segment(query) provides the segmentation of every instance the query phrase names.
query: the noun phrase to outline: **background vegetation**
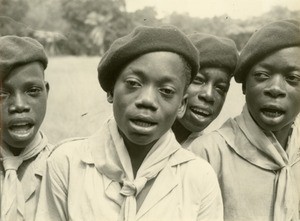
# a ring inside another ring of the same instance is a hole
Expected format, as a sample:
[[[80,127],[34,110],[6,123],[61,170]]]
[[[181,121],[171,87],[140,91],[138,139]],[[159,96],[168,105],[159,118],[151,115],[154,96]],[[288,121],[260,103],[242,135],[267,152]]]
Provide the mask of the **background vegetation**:
[[[125,0],[0,0],[0,36],[11,34],[34,37],[42,43],[46,49],[49,56],[49,65],[46,71],[46,79],[50,84],[50,89],[47,114],[42,128],[52,143],[56,143],[64,139],[76,136],[86,136],[96,131],[106,118],[112,115],[112,107],[106,100],[106,94],[101,90],[97,78],[97,66],[103,53],[115,39],[128,33],[137,25],[147,25],[172,24],[183,30],[186,34],[199,31],[232,38],[236,43],[239,49],[243,46],[253,32],[259,27],[273,20],[288,18],[300,19],[300,11],[291,11],[282,7],[276,7],[267,13],[259,17],[253,17],[245,20],[233,19],[226,15],[210,18],[198,18],[183,14],[174,13],[159,19],[154,8],[149,7],[133,12],[127,12]],[[229,117],[235,116],[241,111],[244,101],[240,85],[232,81],[225,105],[220,115],[206,131],[210,131],[218,127]]]
[[[204,32],[231,38],[235,41],[239,49],[243,46],[253,32],[259,27],[273,20],[289,18],[300,19],[300,11],[291,11],[283,7],[274,7],[269,12],[258,17],[253,17],[245,20],[233,19],[226,15],[210,18],[203,18],[191,17],[187,14],[182,14],[174,13],[162,18],[157,18],[157,14],[154,8],[148,7],[132,12],[126,12],[126,0],[28,0],[0,0],[0,35],[12,34],[32,36],[36,38],[43,43],[49,54],[92,55],[101,55],[110,45],[115,39],[128,33],[137,25],[144,25],[171,24],[176,26],[188,34],[194,32]]]

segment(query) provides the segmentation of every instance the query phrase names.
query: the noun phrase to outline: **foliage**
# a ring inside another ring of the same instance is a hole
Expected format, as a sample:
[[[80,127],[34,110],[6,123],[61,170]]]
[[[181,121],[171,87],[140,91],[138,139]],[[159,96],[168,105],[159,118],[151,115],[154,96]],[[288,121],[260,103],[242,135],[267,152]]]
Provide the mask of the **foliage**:
[[[128,24],[126,14],[124,11],[124,1],[90,0],[75,0],[71,1],[67,0],[62,0],[62,8],[64,12],[63,16],[70,26],[67,31],[68,35],[67,36],[70,43],[69,47],[71,54],[85,54],[89,55],[102,54],[108,47],[114,39],[123,35],[128,30],[127,25]]]
[[[211,18],[202,18],[192,17],[186,14],[173,13],[158,20],[155,8],[151,7],[147,7],[130,13],[126,11],[126,7],[125,0],[28,0],[0,0],[0,35],[12,34],[36,37],[46,48],[50,54],[94,55],[102,55],[116,38],[123,36],[130,32],[133,28],[139,25],[153,25],[170,24],[176,26],[188,34],[195,32],[203,32],[231,38],[236,42],[238,49],[242,48],[253,32],[263,25],[274,20],[291,18],[300,20],[300,11],[291,11],[284,7],[274,7],[269,12],[257,17],[253,17],[245,20],[233,19],[226,15],[218,16]]]
[[[0,15],[3,16],[9,17],[15,20],[20,21],[25,15],[29,7],[27,1],[19,0],[0,0]]]

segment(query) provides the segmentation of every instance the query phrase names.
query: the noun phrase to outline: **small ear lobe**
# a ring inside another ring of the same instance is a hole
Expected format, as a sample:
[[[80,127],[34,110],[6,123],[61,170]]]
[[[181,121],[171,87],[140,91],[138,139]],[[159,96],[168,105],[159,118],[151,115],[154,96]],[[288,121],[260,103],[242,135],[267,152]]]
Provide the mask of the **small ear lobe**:
[[[246,93],[246,86],[244,82],[242,85],[242,92],[244,96]]]
[[[50,90],[50,86],[48,82],[46,81],[45,80],[45,85],[47,93],[48,94]]]
[[[186,110],[187,104],[187,100],[188,94],[185,94],[181,102],[181,104],[178,110],[177,114],[177,118],[179,119],[183,118],[184,115]]]
[[[111,92],[107,92],[107,100],[109,103],[113,103],[113,93]]]

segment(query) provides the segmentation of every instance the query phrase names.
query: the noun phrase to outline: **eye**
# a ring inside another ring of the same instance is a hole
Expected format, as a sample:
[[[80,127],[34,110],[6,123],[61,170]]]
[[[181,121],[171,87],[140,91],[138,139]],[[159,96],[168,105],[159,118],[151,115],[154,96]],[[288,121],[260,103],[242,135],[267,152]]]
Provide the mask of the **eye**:
[[[129,87],[134,88],[140,87],[142,85],[139,83],[140,82],[134,79],[127,79],[125,82]]]
[[[205,80],[201,77],[197,75],[194,79],[192,83],[194,84],[198,84],[201,85],[205,83]]]
[[[217,90],[219,94],[224,95],[228,92],[229,88],[229,86],[221,85],[217,85],[216,87],[216,91]]]
[[[255,79],[259,80],[259,81],[268,79],[270,77],[268,73],[266,72],[260,71],[258,71],[253,74],[255,78]]]
[[[295,74],[291,74],[287,76],[286,79],[288,82],[292,83],[296,83],[300,82],[300,75]]]
[[[175,90],[171,88],[162,88],[158,90],[163,94],[167,96],[173,96],[171,95],[175,94]]]
[[[9,95],[9,93],[5,91],[0,89],[0,100],[2,100],[8,97]]]
[[[34,86],[35,87],[31,87],[27,92],[26,90],[26,94],[27,94],[33,97],[40,95],[42,92],[43,91],[42,88]]]

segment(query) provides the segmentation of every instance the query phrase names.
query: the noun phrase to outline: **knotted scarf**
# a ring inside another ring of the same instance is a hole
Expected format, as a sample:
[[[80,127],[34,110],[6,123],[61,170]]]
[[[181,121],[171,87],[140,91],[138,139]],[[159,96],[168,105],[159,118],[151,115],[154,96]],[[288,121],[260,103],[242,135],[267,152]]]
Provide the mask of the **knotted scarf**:
[[[123,139],[118,131],[117,125],[114,119],[107,120],[107,126],[101,131],[104,138],[104,141],[96,148],[101,148],[101,150],[93,151],[92,149],[93,156],[97,170],[115,182],[121,183],[122,187],[120,190],[120,194],[125,197],[122,205],[119,220],[134,221],[137,211],[136,197],[143,189],[148,180],[155,178],[162,169],[166,166],[171,155],[181,148],[180,146],[176,141],[174,134],[170,130],[163,135],[153,146],[145,158],[137,173],[135,179],[134,177],[130,158],[125,145]]]
[[[246,106],[243,109],[242,114],[235,118],[235,121],[242,132],[240,137],[235,137],[235,144],[231,145],[231,146],[237,153],[250,162],[262,168],[273,171],[276,171],[275,186],[274,195],[275,193],[274,212],[274,221],[298,221],[298,205],[299,201],[295,177],[291,168],[297,161],[297,153],[299,152],[300,144],[300,126],[297,119],[292,127],[292,131],[285,151],[272,132],[268,131],[263,131],[253,120]],[[229,135],[223,132],[220,128],[219,132],[230,145],[232,139],[227,137]],[[248,145],[246,149],[243,145],[238,145],[245,142],[247,139],[252,145]]]
[[[24,161],[29,159],[37,155],[43,150],[47,143],[47,141],[44,137],[40,131],[36,136],[32,142],[22,151],[20,155],[14,156],[10,151],[6,145],[1,146],[1,160],[3,163],[3,167],[5,171],[5,175],[2,188],[1,186],[1,221],[15,221],[24,220],[25,206],[25,202],[22,185],[17,175],[17,171],[19,167]]]

